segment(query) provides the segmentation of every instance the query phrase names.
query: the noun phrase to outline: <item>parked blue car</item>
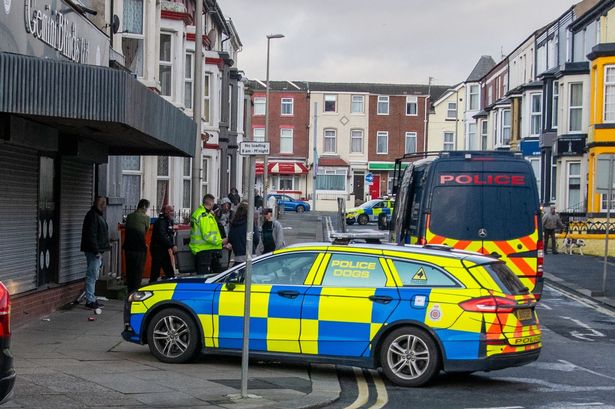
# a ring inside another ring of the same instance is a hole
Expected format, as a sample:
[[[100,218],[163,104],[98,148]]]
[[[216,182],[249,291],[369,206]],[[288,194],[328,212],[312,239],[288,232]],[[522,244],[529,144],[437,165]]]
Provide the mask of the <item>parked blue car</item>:
[[[311,209],[309,203],[299,200],[294,199],[287,195],[279,194],[268,194],[268,200],[271,196],[275,197],[278,203],[284,206],[284,211],[295,211],[298,213],[302,213],[305,211],[310,211]]]

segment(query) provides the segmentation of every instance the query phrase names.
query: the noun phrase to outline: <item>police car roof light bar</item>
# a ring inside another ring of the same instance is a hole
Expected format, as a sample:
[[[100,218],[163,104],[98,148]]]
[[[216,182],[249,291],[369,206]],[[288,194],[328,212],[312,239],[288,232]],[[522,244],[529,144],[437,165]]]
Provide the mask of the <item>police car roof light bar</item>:
[[[340,245],[345,245],[349,244],[355,240],[363,240],[369,244],[381,244],[382,240],[386,239],[386,233],[377,232],[351,233],[339,233],[331,233],[329,237],[333,239],[333,244]]]

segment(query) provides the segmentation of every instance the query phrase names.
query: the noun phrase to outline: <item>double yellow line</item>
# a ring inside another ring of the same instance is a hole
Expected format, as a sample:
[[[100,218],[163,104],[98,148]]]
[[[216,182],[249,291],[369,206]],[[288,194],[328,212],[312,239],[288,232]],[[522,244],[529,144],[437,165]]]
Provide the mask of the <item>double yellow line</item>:
[[[369,397],[369,390],[367,380],[366,380],[362,369],[353,366],[353,369],[357,383],[358,395],[355,401],[349,406],[344,409],[359,409],[368,403]],[[371,369],[370,373],[376,389],[376,402],[368,409],[379,409],[384,407],[388,401],[388,394],[384,383],[377,371]]]

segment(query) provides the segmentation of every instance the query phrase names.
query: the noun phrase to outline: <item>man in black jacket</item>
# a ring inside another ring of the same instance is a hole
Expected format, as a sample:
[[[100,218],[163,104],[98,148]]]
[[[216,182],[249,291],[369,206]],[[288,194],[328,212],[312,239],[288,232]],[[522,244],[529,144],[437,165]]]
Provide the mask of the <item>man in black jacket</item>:
[[[102,264],[102,256],[104,252],[110,249],[108,226],[104,216],[107,204],[106,197],[97,196],[92,207],[85,216],[82,229],[81,246],[80,244],[81,251],[85,254],[87,263],[86,278],[86,307],[94,309],[102,307],[102,304],[98,303],[95,294],[95,285],[99,275],[99,271]]]
[[[174,224],[173,220],[174,208],[170,205],[166,205],[162,207],[162,212],[159,216],[154,225],[150,246],[151,262],[150,283],[156,282],[160,275],[160,269],[164,269],[165,278],[169,278],[174,277],[175,273],[171,261],[172,255],[177,252],[177,248],[174,243]]]

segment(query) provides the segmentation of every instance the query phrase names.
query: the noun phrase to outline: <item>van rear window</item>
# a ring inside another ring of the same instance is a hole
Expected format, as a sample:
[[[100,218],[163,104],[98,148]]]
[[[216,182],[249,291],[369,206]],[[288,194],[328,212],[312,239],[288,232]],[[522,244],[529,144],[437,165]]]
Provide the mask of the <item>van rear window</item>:
[[[514,295],[527,294],[529,290],[525,287],[514,273],[508,268],[504,262],[495,262],[493,263],[478,265],[470,268],[469,271],[482,286],[488,289],[504,293],[510,295]],[[487,273],[488,277],[482,276]]]
[[[430,230],[435,234],[457,240],[478,240],[495,241],[508,240],[529,235],[534,231],[534,216],[537,210],[535,192],[527,186],[503,185],[464,186],[456,185],[439,185],[434,188],[431,200],[431,217]],[[482,238],[478,235],[482,228],[487,237]]]

